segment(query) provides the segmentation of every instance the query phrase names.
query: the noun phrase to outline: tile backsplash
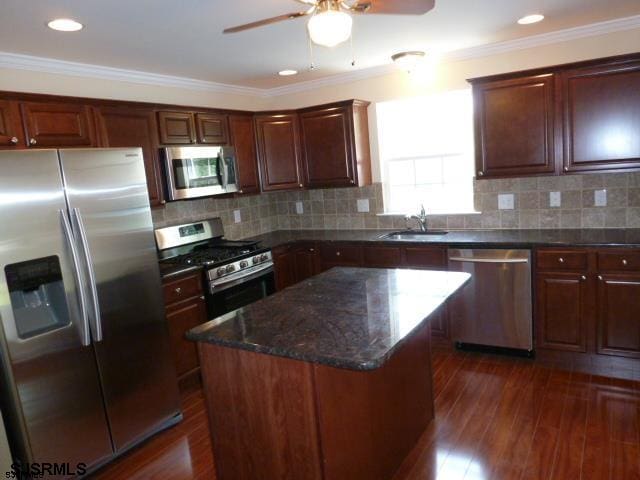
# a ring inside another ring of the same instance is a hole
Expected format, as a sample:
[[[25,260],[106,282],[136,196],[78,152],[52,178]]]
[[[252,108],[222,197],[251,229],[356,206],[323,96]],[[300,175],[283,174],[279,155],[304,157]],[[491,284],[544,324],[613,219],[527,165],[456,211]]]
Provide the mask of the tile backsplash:
[[[460,229],[535,229],[580,228],[640,228],[640,173],[616,173],[509,179],[482,180],[474,182],[474,201],[476,210],[482,213],[463,215],[429,215],[430,228],[455,230]],[[154,225],[158,227],[217,216],[222,218],[227,238],[236,239],[280,229],[381,229],[406,228],[406,219],[400,215],[384,215],[382,184],[378,183],[368,187],[269,193],[235,199],[218,199],[214,198],[168,203],[165,208],[153,211]],[[240,223],[234,222],[234,210],[240,210]],[[605,199],[607,206],[595,206]]]

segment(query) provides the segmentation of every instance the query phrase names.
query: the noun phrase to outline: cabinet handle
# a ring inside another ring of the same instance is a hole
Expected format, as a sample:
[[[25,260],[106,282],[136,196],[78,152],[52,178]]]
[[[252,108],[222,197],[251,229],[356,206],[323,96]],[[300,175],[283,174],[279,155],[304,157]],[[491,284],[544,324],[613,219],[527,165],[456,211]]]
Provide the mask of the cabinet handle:
[[[207,138],[203,137],[202,136],[201,143],[206,143],[206,139]]]
[[[299,185],[300,188],[303,188],[303,184],[301,182]]]
[[[166,203],[166,200],[163,200],[159,203],[162,205],[166,205],[167,201]]]
[[[567,166],[566,165],[563,169],[564,172],[569,172],[569,167]]]
[[[205,300],[205,296],[201,296],[199,297],[201,300]]]
[[[351,179],[350,182],[351,184],[355,184],[355,180]]]
[[[239,191],[239,192],[237,193],[242,194],[244,193],[242,189],[240,190]]]
[[[484,174],[484,172],[482,171],[478,171],[478,176],[482,177]]]
[[[603,281],[603,277],[601,275],[597,275],[599,276],[597,277],[599,281]]]
[[[180,287],[176,287],[178,288],[175,288],[175,293],[179,295],[180,294],[182,293],[182,289]]]
[[[337,251],[336,254],[336,256],[341,256],[341,252],[339,251]]]
[[[30,146],[31,145],[35,145],[37,144],[37,140],[35,138],[31,138],[29,141]]]
[[[14,144],[14,145],[18,144],[19,140],[18,138],[14,136],[10,139],[10,143]]]
[[[584,274],[582,277],[581,275],[581,280],[584,281],[588,280],[587,279],[587,278]]]
[[[565,261],[563,257],[561,257],[558,259],[559,263],[564,263]]]
[[[310,253],[314,253],[315,251],[315,249],[314,248],[310,248],[309,251]]]
[[[622,265],[626,266],[628,265],[628,261],[625,259],[622,260]]]

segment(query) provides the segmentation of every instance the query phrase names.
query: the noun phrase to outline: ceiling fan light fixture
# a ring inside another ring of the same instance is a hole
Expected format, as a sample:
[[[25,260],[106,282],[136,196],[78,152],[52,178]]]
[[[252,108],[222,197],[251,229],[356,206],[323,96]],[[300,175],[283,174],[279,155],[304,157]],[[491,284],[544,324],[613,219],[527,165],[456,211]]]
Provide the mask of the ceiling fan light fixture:
[[[291,76],[299,74],[297,70],[290,69],[286,69],[281,71],[280,72],[279,70],[278,75],[283,76]]]
[[[48,27],[53,30],[65,32],[73,32],[81,30],[84,28],[84,25],[72,19],[68,18],[58,18],[50,21],[47,24]]]
[[[424,58],[426,54],[424,51],[408,51],[395,54],[391,57],[394,63],[404,70],[411,73]]]
[[[348,40],[351,36],[353,22],[352,18],[348,13],[341,11],[335,2],[328,2],[326,8],[319,11],[312,16],[308,23],[308,31],[311,39],[315,44],[331,48],[336,46]]]

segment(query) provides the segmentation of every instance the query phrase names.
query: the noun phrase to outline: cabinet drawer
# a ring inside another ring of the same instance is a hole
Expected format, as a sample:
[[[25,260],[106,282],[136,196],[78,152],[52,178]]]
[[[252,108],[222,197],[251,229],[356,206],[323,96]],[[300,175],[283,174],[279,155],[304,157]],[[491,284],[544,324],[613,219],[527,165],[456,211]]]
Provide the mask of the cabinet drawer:
[[[400,247],[368,246],[364,248],[364,262],[367,267],[378,267],[383,268],[387,267],[396,268],[400,267],[402,258]]]
[[[321,246],[321,257],[323,265],[330,266],[344,265],[345,266],[361,266],[363,262],[362,248],[355,245],[341,245],[325,245]]]
[[[603,272],[612,271],[640,271],[640,251],[635,250],[626,252],[621,251],[613,252],[598,252],[597,256],[598,262],[598,270]]]
[[[538,270],[586,270],[588,267],[588,255],[586,251],[564,250],[546,250],[546,251],[537,251],[537,266]]]
[[[436,247],[405,247],[405,263],[407,267],[424,268],[443,268],[446,264],[446,253],[445,249]]]
[[[163,291],[165,304],[168,305],[197,296],[203,295],[201,274],[180,278],[163,284]]]

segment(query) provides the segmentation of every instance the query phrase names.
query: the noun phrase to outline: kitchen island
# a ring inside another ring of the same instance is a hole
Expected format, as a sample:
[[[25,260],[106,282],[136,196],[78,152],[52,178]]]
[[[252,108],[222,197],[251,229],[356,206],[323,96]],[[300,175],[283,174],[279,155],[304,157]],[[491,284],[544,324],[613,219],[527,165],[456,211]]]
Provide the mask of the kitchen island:
[[[191,330],[186,337],[198,344],[218,480],[282,479],[301,480],[384,480],[392,477],[433,418],[433,397],[431,373],[429,320],[451,296],[469,281],[469,274],[455,272],[346,268],[334,268],[263,300],[235,311]]]

